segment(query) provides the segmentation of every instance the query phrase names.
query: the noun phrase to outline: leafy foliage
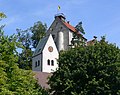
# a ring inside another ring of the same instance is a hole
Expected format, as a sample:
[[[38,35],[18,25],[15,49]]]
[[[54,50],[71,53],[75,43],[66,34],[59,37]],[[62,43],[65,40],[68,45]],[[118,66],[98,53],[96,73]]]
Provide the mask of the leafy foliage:
[[[32,66],[32,58],[31,60],[32,56],[32,52],[31,47],[32,42],[31,37],[32,36],[30,32],[28,31],[30,30],[25,30],[17,29],[18,35],[17,34],[18,38],[17,37],[18,42],[19,42],[23,45],[22,50],[21,54],[20,52],[19,54],[19,58],[18,63],[20,68],[28,70],[31,70]]]
[[[6,15],[2,12],[0,12],[0,20],[2,18],[6,18]]]
[[[8,17],[2,12],[0,12],[0,21],[4,18]],[[4,27],[5,25],[1,25],[0,28],[0,32]]]
[[[17,65],[18,59],[16,48],[20,45],[16,40],[17,39],[15,35],[8,37],[9,36],[4,36],[4,33],[2,32],[0,32],[0,95],[48,95],[46,91],[41,88],[37,83],[38,82],[34,79],[33,75],[34,76],[32,72],[30,71],[25,70],[21,69],[19,69]]]
[[[47,28],[47,25],[42,23],[42,22],[39,21],[35,23],[33,27],[30,28],[30,30],[32,33],[32,39],[31,37],[32,41],[33,45],[32,43],[33,48],[36,48],[39,41],[41,39],[45,36]]]
[[[28,70],[33,69],[31,68],[32,66],[32,61],[31,57],[32,59],[32,53],[33,55],[32,49],[35,49],[40,39],[44,36],[47,29],[47,27],[45,23],[43,26],[42,22],[39,21],[36,23],[31,27],[26,30],[17,29],[18,35],[17,34],[18,38],[18,42],[21,42],[23,46],[22,51],[23,52],[19,54],[19,59],[18,63],[20,68]]]
[[[79,22],[75,27],[77,31],[77,33],[76,31],[73,35],[72,41],[71,42],[73,46],[77,47],[81,46],[85,46],[85,43],[87,39],[86,40],[83,36],[84,33],[85,35],[85,32],[82,26],[82,22]]]
[[[79,22],[75,27],[77,31],[79,31],[81,33],[85,34],[84,30],[82,26],[82,22]]]
[[[52,91],[53,95],[120,95],[120,72],[119,68],[120,64],[120,49],[116,47],[116,46],[112,44],[108,44],[103,37],[101,41],[97,43],[93,46],[82,47],[82,46],[77,48],[62,52],[58,61],[59,61],[59,67],[57,71],[52,74],[54,75],[50,78],[49,83],[51,88],[50,91],[51,93]]]

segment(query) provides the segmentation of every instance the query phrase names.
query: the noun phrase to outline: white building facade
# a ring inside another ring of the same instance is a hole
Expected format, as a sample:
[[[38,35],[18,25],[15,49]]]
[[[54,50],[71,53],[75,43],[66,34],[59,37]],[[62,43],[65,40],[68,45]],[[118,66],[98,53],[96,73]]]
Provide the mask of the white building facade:
[[[33,71],[48,72],[48,73],[56,71],[56,70],[58,67],[57,61],[59,54],[53,39],[51,35],[48,35],[41,40],[40,41],[33,55],[32,60],[32,69]]]

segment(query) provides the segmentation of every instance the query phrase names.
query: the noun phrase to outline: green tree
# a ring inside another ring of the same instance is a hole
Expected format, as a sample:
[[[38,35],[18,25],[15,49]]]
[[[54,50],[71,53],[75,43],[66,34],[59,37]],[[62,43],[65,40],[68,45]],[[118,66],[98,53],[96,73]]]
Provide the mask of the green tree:
[[[28,70],[31,70],[32,68],[32,58],[31,60],[32,56],[32,47],[31,49],[32,41],[31,36],[32,36],[29,30],[30,29],[25,30],[17,29],[18,35],[17,33],[17,38],[18,42],[19,42],[24,46],[20,49],[22,49],[22,51],[23,52],[19,53],[19,58],[18,63],[20,68]]]
[[[18,59],[17,53],[16,49],[18,45],[19,46],[21,45],[15,40],[17,39],[15,35],[13,35],[9,37],[4,35],[4,33],[0,31],[0,95],[48,95],[46,91],[41,88],[37,83],[38,82],[34,79],[33,75],[34,76],[32,72],[27,70],[19,69],[17,65]]]
[[[37,22],[31,27],[25,30],[17,29],[18,42],[21,42],[23,46],[22,51],[19,55],[19,59],[18,63],[20,68],[28,70],[30,70],[32,66],[32,56],[33,52],[32,49],[35,49],[40,39],[44,36],[45,36],[46,30],[47,30],[47,26],[45,23],[43,26],[42,22],[39,21]]]
[[[4,18],[6,18],[6,15],[2,12],[0,12],[0,21]],[[1,25],[0,28],[0,32],[2,30],[5,25]]]
[[[75,27],[77,31],[78,31],[83,34],[85,34],[85,32],[82,26],[82,22],[79,22]]]
[[[73,38],[71,42],[73,46],[77,47],[83,45],[81,46],[85,46],[85,43],[87,39],[86,40],[83,36],[84,33],[85,35],[85,32],[82,26],[82,22],[79,22],[75,27],[75,29],[78,31],[73,34]]]
[[[105,42],[104,36],[101,41],[96,43],[94,46],[80,47],[68,50],[68,51],[61,52],[61,53],[60,57],[58,61],[59,67],[57,71],[52,74],[54,75],[50,78],[49,83],[51,88],[50,91],[51,93],[52,91],[53,95],[120,95],[120,72],[119,68],[120,62],[120,49],[114,45],[112,44],[108,44],[108,42]]]
[[[36,48],[39,41],[39,40],[45,36],[47,29],[47,25],[42,23],[42,22],[39,21],[35,23],[33,27],[30,28],[30,30],[32,33],[32,39],[31,37],[32,40],[32,44],[33,48]]]

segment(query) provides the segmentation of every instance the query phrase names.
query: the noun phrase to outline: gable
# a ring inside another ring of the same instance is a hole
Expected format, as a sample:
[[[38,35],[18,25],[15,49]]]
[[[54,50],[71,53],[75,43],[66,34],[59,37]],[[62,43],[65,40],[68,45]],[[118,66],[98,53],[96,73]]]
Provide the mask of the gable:
[[[48,35],[41,39],[38,44],[35,51],[34,50],[33,56],[35,56],[41,53],[42,53],[42,52],[44,49],[49,39],[50,41],[56,49],[57,49],[53,39],[51,35],[52,34]],[[53,44],[52,42],[53,40]]]
[[[48,53],[50,52],[54,53],[53,52],[57,52],[58,54],[58,51],[54,41],[52,35],[50,34],[48,39],[44,47],[43,52],[43,53],[47,53],[48,51]],[[52,47],[52,51],[51,50]],[[50,54],[51,54],[52,53],[50,53]]]
[[[47,34],[50,34],[51,32],[55,32],[53,33],[60,31],[61,27],[63,29],[65,29],[69,31],[69,28],[65,26],[67,25],[64,25],[63,21],[57,17],[53,22],[49,28],[47,32]]]
[[[70,23],[63,20],[58,17],[54,20],[57,20],[60,24],[64,26],[64,28],[65,28],[71,31],[72,32],[77,32],[75,28],[75,27],[70,24],[68,24]]]

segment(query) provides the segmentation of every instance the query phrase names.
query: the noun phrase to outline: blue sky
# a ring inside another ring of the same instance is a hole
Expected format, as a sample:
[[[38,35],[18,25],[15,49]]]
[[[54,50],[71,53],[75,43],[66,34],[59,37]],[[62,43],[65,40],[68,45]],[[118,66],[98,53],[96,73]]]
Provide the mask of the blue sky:
[[[42,22],[47,24],[48,28],[50,26],[54,19],[54,15],[57,14],[57,8],[59,4],[61,6],[60,13],[64,13],[66,17],[67,20],[71,22],[69,23],[74,26],[79,22],[81,21],[83,22],[83,26],[86,33],[85,36],[88,40],[91,40],[92,39],[94,35],[98,37],[99,40],[101,36],[106,35],[107,40],[110,42],[115,43],[120,47],[120,39],[119,41],[120,35],[120,0],[76,0],[0,0],[0,12],[4,12],[7,16],[7,18],[1,21],[0,24],[6,24],[5,29],[4,27],[5,33],[6,35],[10,35],[14,33],[16,33],[16,28],[19,28],[23,30],[28,28],[38,21],[42,21]]]

